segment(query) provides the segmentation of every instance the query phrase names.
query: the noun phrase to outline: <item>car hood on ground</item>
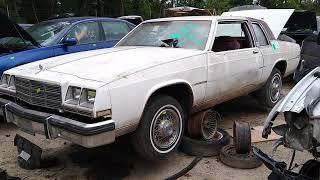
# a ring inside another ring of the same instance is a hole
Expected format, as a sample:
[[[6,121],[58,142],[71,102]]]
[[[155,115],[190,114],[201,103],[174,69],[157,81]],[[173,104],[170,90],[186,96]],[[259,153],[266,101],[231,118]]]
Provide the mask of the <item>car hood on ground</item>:
[[[20,26],[12,21],[6,16],[0,13],[0,23],[2,27],[1,29],[0,27],[0,40],[1,38],[10,37],[18,37],[30,42],[37,47],[39,44],[36,40],[32,39],[34,38]]]
[[[157,65],[184,58],[205,53],[202,51],[176,48],[148,47],[115,47],[117,48],[103,49],[77,53],[55,57],[17,67],[5,72],[6,73],[12,73],[16,75],[20,75],[28,78],[28,76],[32,79],[46,79],[45,75],[51,72],[54,73],[69,75],[79,78],[107,83],[126,77],[130,75],[152,67]],[[48,75],[48,81],[52,81],[49,77]]]
[[[274,35],[276,39],[277,39],[282,30],[285,26],[290,17],[294,11],[294,9],[260,9],[258,10],[246,10],[238,11],[226,12],[221,15],[224,16],[239,16],[253,18],[262,20],[266,22],[270,28]]]

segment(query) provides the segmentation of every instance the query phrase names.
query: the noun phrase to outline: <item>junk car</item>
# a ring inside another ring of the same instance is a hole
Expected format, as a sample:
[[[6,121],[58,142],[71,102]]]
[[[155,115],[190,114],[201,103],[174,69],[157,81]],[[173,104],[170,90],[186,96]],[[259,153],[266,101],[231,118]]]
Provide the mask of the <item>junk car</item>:
[[[116,137],[131,133],[135,150],[147,159],[154,160],[164,158],[178,147],[184,131],[184,127],[190,114],[208,109],[215,105],[249,93],[254,93],[263,105],[273,107],[281,98],[282,78],[292,74],[298,65],[300,57],[300,48],[298,44],[277,40],[269,26],[263,21],[253,18],[221,16],[198,16],[196,17],[181,17],[157,19],[144,21],[126,36],[113,48],[83,52],[51,58],[21,66],[5,71],[0,88],[1,93],[0,106],[7,122],[16,124],[20,129],[32,135],[41,134],[50,139],[62,138],[88,148],[109,144],[115,141]]]

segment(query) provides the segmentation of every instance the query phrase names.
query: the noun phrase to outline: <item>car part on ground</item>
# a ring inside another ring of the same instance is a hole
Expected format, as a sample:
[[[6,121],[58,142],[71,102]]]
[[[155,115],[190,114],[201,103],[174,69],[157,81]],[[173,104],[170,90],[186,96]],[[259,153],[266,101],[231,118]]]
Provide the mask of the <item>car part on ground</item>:
[[[255,93],[261,103],[266,106],[270,108],[274,107],[279,100],[281,99],[282,81],[282,75],[279,69],[278,68],[274,68],[271,73],[266,83],[263,88],[259,90]]]
[[[319,179],[319,174],[320,162],[317,160],[307,161],[303,166],[298,173],[292,172],[291,169],[295,156],[295,150],[303,151],[306,150],[310,152],[316,159],[320,157],[320,78],[320,68],[318,67],[305,76],[288,94],[288,95],[279,102],[270,112],[266,120],[262,134],[262,137],[267,138],[272,129],[277,134],[282,137],[274,143],[273,148],[275,151],[279,145],[284,145],[283,146],[294,150],[288,170],[286,167],[288,165],[284,162],[277,162],[258,149],[255,149],[255,153],[273,173],[269,177],[281,179]],[[273,127],[274,122],[279,113],[283,113],[285,118],[285,124],[278,125]]]
[[[249,123],[245,122],[242,122],[234,121],[233,128],[233,137],[234,143],[236,150],[237,153],[242,154],[249,153],[251,150],[252,149],[251,144],[251,131]]]
[[[165,180],[175,180],[181,177],[187,173],[197,165],[202,159],[202,157],[196,157],[188,166],[177,173],[169,177],[165,178]]]
[[[41,167],[41,159],[42,149],[38,146],[35,145],[26,139],[18,135],[16,135],[14,141],[14,145],[17,147],[19,155],[18,156],[18,163],[21,168],[30,170],[35,169],[37,169]]]
[[[184,111],[179,102],[175,99],[169,96],[165,95],[159,95],[154,97],[149,101],[142,118],[139,126],[137,130],[133,133],[133,137],[132,142],[136,151],[143,157],[148,160],[154,161],[163,159],[166,155],[175,150],[176,150],[180,143],[184,129],[184,124],[185,120]]]
[[[14,139],[14,144],[17,148],[18,152],[18,163],[21,168],[29,170],[51,167],[57,165],[58,161],[56,158],[42,159],[42,149],[38,146],[34,144],[20,135],[16,135]]]
[[[9,176],[6,171],[7,170],[4,170],[0,168],[0,180],[21,180],[21,178],[17,177]]]
[[[221,117],[218,112],[215,111],[210,109],[210,110],[203,111],[198,113],[190,118],[187,124],[187,128],[189,136],[192,138],[198,138],[202,137],[205,140],[211,140],[217,132],[218,128],[218,125],[221,120]]]
[[[291,171],[293,169],[287,169],[287,164],[284,162],[279,162],[274,160],[266,154],[264,153],[259,149],[254,147],[253,151],[256,156],[261,160],[268,169],[272,171],[270,175],[268,177],[269,180],[318,180],[320,176],[319,177],[320,162],[316,160],[309,160],[305,163],[303,165],[299,171],[298,173]]]
[[[230,135],[225,131],[221,129],[219,129],[214,137],[214,138],[209,141],[207,141],[195,139],[185,136],[182,139],[182,141],[179,149],[183,152],[190,155],[195,156],[199,156],[206,157],[215,156],[219,155],[219,153],[222,147],[230,143]]]
[[[221,149],[220,158],[221,162],[222,162],[226,165],[234,168],[245,169],[251,169],[256,168],[262,165],[262,161],[259,160],[253,152],[252,149],[251,149],[249,153],[241,154],[237,153],[234,145],[227,145]]]
[[[272,129],[279,135],[283,137],[279,139],[275,148],[280,145],[284,145],[285,147],[300,151],[307,150],[313,154],[314,156],[318,157],[320,153],[320,123],[319,119],[320,111],[320,105],[319,101],[320,95],[319,91],[320,87],[320,68],[317,68],[311,72],[303,79],[289,92],[287,96],[272,109],[267,118],[264,127],[262,137],[267,138],[270,133]],[[279,113],[284,113],[285,119],[286,124],[278,125],[280,126],[273,127],[273,122],[276,118]]]

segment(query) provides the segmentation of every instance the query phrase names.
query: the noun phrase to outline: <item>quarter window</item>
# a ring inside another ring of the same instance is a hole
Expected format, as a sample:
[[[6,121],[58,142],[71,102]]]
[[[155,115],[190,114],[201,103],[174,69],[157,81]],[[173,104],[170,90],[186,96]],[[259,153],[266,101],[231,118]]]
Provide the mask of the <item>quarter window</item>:
[[[246,22],[219,22],[217,26],[216,34],[214,43],[212,51],[216,52],[227,51],[241,49],[249,48],[253,47],[252,39]]]
[[[268,45],[268,41],[263,31],[259,25],[255,23],[251,24],[253,25],[253,28],[258,42],[260,46],[264,46]]]
[[[75,26],[69,33],[66,37],[67,38],[74,38],[77,40],[78,44],[82,44],[95,43],[99,41],[100,40],[99,33],[99,26],[97,22],[86,22],[88,23],[83,23],[75,25]]]
[[[119,40],[127,34],[130,30],[129,26],[125,23],[121,22],[115,22],[109,21],[111,22],[102,22],[103,30],[104,30],[105,38],[108,41],[115,40]]]

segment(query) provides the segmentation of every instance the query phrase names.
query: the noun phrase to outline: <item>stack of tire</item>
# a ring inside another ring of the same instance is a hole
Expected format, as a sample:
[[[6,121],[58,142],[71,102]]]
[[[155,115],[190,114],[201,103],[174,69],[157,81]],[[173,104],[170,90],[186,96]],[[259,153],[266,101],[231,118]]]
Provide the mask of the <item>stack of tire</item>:
[[[235,168],[244,169],[251,169],[256,168],[262,165],[262,160],[261,162],[257,156],[253,153],[253,149],[251,143],[251,131],[250,126],[248,123],[235,121],[233,127],[233,138],[234,144],[232,145],[228,145],[222,148],[220,154],[220,158],[221,162],[228,166]]]
[[[223,130],[218,128],[218,125],[221,120],[220,115],[215,111],[210,109],[206,111],[201,112],[195,115],[188,121],[187,126],[187,130],[186,134],[182,139],[180,147],[180,150],[185,153],[194,156],[209,157],[214,156],[218,156],[222,148],[227,145],[230,141],[230,137],[227,132]]]

